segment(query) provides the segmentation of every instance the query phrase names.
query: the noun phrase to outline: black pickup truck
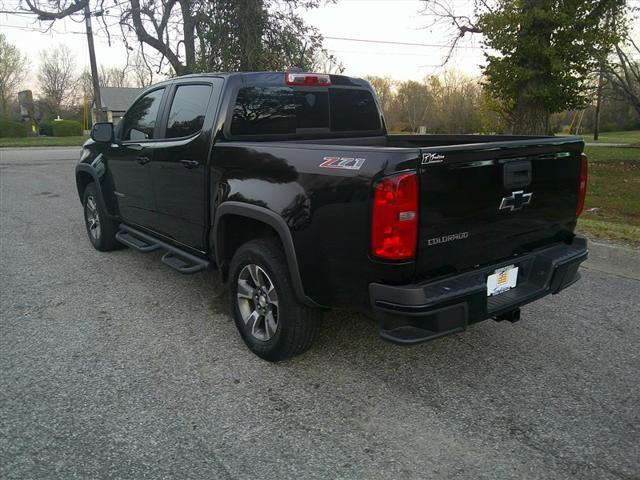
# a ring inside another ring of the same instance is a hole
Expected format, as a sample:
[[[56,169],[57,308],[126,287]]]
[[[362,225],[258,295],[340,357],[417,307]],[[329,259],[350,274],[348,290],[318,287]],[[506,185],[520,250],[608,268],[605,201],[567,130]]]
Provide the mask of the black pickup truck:
[[[367,81],[338,75],[263,72],[182,76],[156,85],[142,93],[115,127],[110,123],[95,123],[75,173],[90,241],[97,250],[110,251],[122,244],[142,252],[161,251],[163,263],[185,274],[211,270],[229,285],[232,312],[241,336],[252,351],[271,362],[288,358],[306,350],[315,338],[322,310],[336,308],[358,310],[377,319],[382,339],[408,345],[464,330],[470,324],[487,319],[517,321],[522,305],[562,290],[579,279],[578,265],[587,258],[587,241],[573,232],[583,207],[588,173],[582,138],[574,137],[388,134],[377,99]]]

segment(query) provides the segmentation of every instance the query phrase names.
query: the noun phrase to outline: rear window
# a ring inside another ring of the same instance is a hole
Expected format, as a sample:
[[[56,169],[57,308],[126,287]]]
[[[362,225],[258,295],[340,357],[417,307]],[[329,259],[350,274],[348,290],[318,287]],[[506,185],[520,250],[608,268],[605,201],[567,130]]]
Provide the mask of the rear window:
[[[232,135],[256,135],[331,132],[380,130],[379,116],[372,94],[364,90],[330,88],[329,91],[301,90],[288,87],[249,87],[240,89],[234,107],[231,128]]]
[[[272,88],[255,87],[240,89],[234,108],[231,129],[231,133],[239,135],[266,134],[282,134],[295,130],[295,110],[290,89],[286,88]]]
[[[330,95],[331,121],[331,129],[335,131],[380,130],[380,121],[378,111],[373,97],[371,92],[365,90],[343,89],[329,89]]]

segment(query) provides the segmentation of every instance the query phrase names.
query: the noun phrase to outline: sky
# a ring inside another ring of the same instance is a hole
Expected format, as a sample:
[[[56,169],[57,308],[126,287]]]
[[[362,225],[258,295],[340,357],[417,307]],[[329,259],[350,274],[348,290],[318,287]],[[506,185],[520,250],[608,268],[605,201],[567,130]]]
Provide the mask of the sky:
[[[309,23],[316,26],[325,38],[324,46],[341,61],[346,68],[345,74],[360,76],[369,74],[373,75],[388,76],[401,80],[410,79],[419,80],[438,71],[448,51],[447,45],[450,38],[450,32],[443,26],[432,28],[425,28],[432,22],[433,18],[420,13],[424,6],[424,2],[412,0],[339,0],[338,3],[307,12],[305,16]],[[484,59],[478,39],[463,42],[463,46],[457,49],[448,66],[465,72],[471,75],[478,75]],[[345,38],[420,44],[426,45],[400,45],[339,40],[335,38]],[[473,2],[458,0],[455,3],[459,12],[468,11]],[[445,45],[442,47],[426,46],[428,45]]]
[[[398,80],[419,80],[443,70],[442,63],[447,53],[452,31],[445,25],[429,26],[434,19],[423,12],[424,2],[417,0],[339,0],[319,8],[302,12],[303,16],[310,25],[314,25],[325,38],[324,47],[344,64],[346,75],[357,76],[371,75],[388,76]],[[84,23],[81,16],[56,22],[49,32],[42,32],[49,23],[37,23],[32,15],[0,14],[0,31],[31,60],[31,74],[25,87],[38,90],[35,78],[41,50],[54,48],[57,44],[65,44],[73,50],[80,70],[88,67],[89,62]],[[127,63],[123,45],[118,36],[117,18],[107,18],[107,23],[116,25],[112,30],[112,42],[110,46],[105,31],[95,18],[93,22],[98,65],[121,66]],[[479,76],[484,59],[479,36],[468,35],[456,50],[446,67],[458,70],[471,76]],[[455,8],[457,14],[471,14],[474,2],[466,0],[448,0]],[[19,0],[0,0],[0,10],[15,10]],[[628,0],[634,5],[640,7],[640,0]],[[640,24],[633,29],[640,34]]]
[[[449,32],[443,27],[425,28],[433,18],[419,14],[425,3],[415,0],[339,0],[334,4],[329,4],[317,9],[305,11],[303,15],[308,23],[317,27],[325,39],[324,45],[330,53],[336,56],[346,68],[344,74],[355,76],[373,75],[388,76],[399,80],[412,79],[419,80],[428,75],[439,72],[448,48],[429,45],[446,45],[449,38]],[[58,44],[64,44],[71,48],[76,55],[79,70],[89,65],[88,53],[84,25],[80,16],[74,21],[69,19],[56,22],[49,32],[42,32],[48,24],[35,22],[33,15],[4,14],[0,15],[0,31],[5,34],[10,42],[19,47],[30,60],[32,74],[25,87],[36,89],[35,75],[41,50],[53,48]],[[94,19],[95,40],[98,63],[107,66],[120,66],[126,63],[123,45],[119,39],[117,27],[112,29],[112,43],[110,47],[106,33]],[[470,39],[456,51],[448,66],[474,76],[479,74],[483,58],[478,39]],[[0,10],[13,10],[18,4],[18,0],[0,0]],[[458,9],[469,8],[472,3],[465,0],[452,0]],[[354,41],[354,39],[387,42],[400,42],[425,45],[405,45]],[[111,18],[106,23],[114,23],[118,20]]]

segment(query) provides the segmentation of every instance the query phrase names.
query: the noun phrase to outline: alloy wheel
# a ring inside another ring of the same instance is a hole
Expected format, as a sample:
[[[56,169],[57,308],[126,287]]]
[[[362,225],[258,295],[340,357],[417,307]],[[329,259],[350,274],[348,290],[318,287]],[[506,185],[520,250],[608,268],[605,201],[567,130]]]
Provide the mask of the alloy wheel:
[[[249,264],[243,267],[238,276],[237,285],[237,303],[240,314],[245,324],[250,327],[251,335],[259,341],[268,341],[275,335],[278,325],[279,304],[275,285],[266,272],[259,265]]]
[[[92,194],[87,197],[85,208],[85,215],[89,234],[94,241],[99,240],[101,232],[101,228],[100,221],[96,199]]]

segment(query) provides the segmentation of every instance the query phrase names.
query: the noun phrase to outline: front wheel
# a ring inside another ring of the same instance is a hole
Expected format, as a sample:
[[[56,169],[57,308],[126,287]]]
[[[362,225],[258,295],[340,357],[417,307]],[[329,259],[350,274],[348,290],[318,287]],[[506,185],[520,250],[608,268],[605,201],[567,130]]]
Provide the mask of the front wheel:
[[[95,248],[100,251],[109,251],[117,249],[120,245],[115,238],[117,231],[116,223],[109,218],[95,184],[91,183],[84,190],[83,201],[85,224],[88,236],[90,241]]]
[[[268,361],[277,361],[287,359],[302,353],[310,347],[317,335],[321,314],[320,310],[308,307],[297,300],[292,288],[287,264],[279,241],[275,239],[259,239],[248,242],[239,248],[231,262],[229,287],[232,311],[236,325],[245,343],[255,354]]]

